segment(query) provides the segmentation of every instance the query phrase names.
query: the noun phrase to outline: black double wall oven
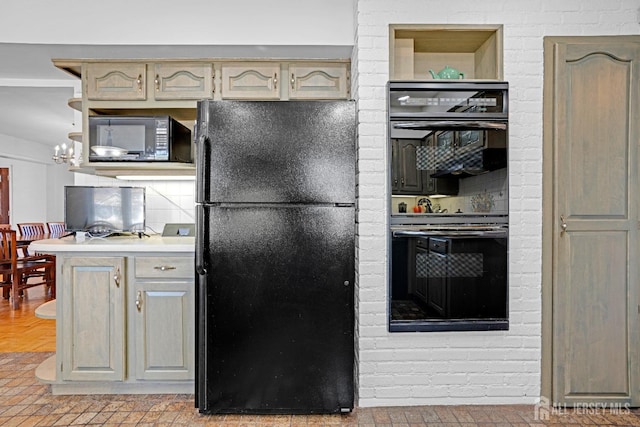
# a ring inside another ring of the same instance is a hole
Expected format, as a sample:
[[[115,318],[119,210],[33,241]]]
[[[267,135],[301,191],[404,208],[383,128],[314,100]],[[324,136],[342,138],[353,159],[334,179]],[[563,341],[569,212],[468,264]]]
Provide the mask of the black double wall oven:
[[[422,82],[410,81],[392,81],[388,83],[389,143],[391,204],[406,180],[423,181],[422,190],[413,193],[425,208],[417,212],[410,209],[395,210],[391,207],[389,238],[390,259],[388,319],[390,332],[417,331],[494,330],[508,330],[508,194],[504,194],[503,204],[495,207],[493,201],[473,200],[473,185],[463,185],[467,182],[495,184],[494,175],[504,179],[502,192],[508,192],[506,169],[508,165],[508,83],[496,81],[451,81],[435,80]],[[437,196],[457,197],[458,204],[466,201],[467,211],[436,210]],[[398,162],[399,147],[410,147],[413,151],[402,162]]]

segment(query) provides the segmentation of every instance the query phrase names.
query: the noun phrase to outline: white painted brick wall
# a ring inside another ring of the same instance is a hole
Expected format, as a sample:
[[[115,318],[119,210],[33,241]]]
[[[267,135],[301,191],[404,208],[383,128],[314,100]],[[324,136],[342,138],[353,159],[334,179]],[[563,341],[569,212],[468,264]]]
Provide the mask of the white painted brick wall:
[[[543,38],[547,36],[640,34],[639,18],[640,0],[471,0],[451,2],[420,0],[357,0],[357,24],[352,81],[352,95],[359,103],[359,200],[357,256],[358,384],[359,406],[438,404],[534,403],[540,394],[541,327],[541,253]],[[389,79],[388,24],[412,24],[504,24],[504,77],[510,84],[510,263],[510,331],[489,332],[387,333],[386,303],[387,299],[387,202],[388,192],[386,174],[387,154],[385,85]]]

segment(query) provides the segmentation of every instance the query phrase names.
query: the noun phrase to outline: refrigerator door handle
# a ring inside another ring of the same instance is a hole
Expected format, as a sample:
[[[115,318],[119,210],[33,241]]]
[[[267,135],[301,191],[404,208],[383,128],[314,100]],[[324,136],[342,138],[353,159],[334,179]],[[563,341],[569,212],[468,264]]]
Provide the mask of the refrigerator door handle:
[[[206,255],[208,236],[205,232],[207,229],[208,220],[205,213],[206,211],[205,207],[198,205],[196,208],[196,225],[195,248],[195,274],[206,277],[207,271],[205,263],[207,259]],[[206,283],[205,279],[204,283]]]
[[[211,173],[210,169],[211,165],[211,139],[207,136],[203,135],[197,139],[197,146],[199,146],[197,150],[196,175],[196,202],[202,203],[208,201],[210,194],[210,179]]]
[[[206,320],[208,318],[207,307],[207,286],[208,280],[206,264],[208,252],[208,248],[207,244],[209,237],[208,232],[208,220],[207,210],[204,206],[197,204],[196,209],[195,263],[195,313],[196,323],[195,327],[196,355],[195,395],[196,405],[200,410],[205,412],[209,410],[209,404],[207,399],[208,381],[207,373],[210,369],[207,359],[208,351],[207,337],[209,333]]]

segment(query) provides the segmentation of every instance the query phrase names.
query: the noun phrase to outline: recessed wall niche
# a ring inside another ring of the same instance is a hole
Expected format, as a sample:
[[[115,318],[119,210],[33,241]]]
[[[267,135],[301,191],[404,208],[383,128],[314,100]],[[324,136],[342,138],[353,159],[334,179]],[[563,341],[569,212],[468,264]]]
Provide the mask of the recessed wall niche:
[[[447,66],[455,69],[464,74],[464,79],[480,79],[503,80],[503,32],[502,25],[413,25],[391,24],[390,29],[390,80],[429,80],[434,78],[429,71],[439,72]]]

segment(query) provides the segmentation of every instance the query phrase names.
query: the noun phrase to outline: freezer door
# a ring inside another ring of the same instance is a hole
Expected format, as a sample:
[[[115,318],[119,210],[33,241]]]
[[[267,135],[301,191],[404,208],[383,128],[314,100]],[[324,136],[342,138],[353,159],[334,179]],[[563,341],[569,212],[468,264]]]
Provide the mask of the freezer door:
[[[200,331],[207,331],[200,341],[206,348],[199,348],[198,394],[197,403],[202,413],[336,413],[353,409],[354,386],[354,209],[330,207],[260,207],[244,208],[199,206],[200,216],[209,232],[209,241],[202,251],[204,259],[201,263],[207,281],[199,283],[200,308]]]
[[[198,105],[197,170],[197,202],[203,203],[234,202],[301,203],[355,203],[355,155],[356,133],[355,105],[354,101],[296,101],[292,102],[274,101],[200,101]]]

